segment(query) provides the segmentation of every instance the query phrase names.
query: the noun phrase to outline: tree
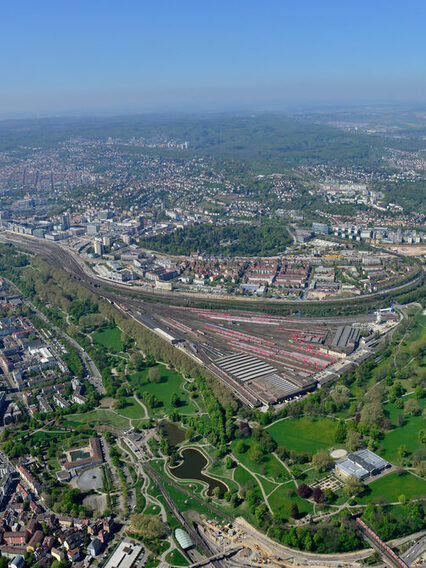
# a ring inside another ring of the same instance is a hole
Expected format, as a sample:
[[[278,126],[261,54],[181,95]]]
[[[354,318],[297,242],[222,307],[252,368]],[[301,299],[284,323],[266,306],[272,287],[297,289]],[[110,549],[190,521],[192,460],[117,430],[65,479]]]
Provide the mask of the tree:
[[[374,424],[378,424],[384,417],[384,413],[383,411],[382,404],[378,402],[373,402],[367,404],[362,408],[360,418],[361,422],[369,426]]]
[[[244,454],[248,451],[249,447],[249,445],[245,442],[242,440],[238,440],[235,447],[236,453],[240,454]]]
[[[421,412],[421,408],[417,400],[415,399],[409,399],[405,402],[404,407],[404,412],[409,415],[414,416],[418,416]]]
[[[227,456],[225,461],[225,465],[226,469],[232,469],[234,467],[235,463],[231,457],[232,456]]]
[[[346,437],[346,445],[347,449],[351,452],[356,451],[361,445],[362,439],[362,435],[358,432],[354,430],[349,430]]]
[[[263,503],[256,507],[255,511],[255,515],[259,525],[262,525],[268,510],[266,505]]]
[[[409,453],[405,444],[403,444],[399,446],[398,450],[398,454],[400,457],[404,457],[408,456],[408,452]]]
[[[192,441],[194,437],[195,433],[194,427],[190,426],[186,429],[185,435],[185,439],[188,441]]]
[[[396,418],[396,426],[399,427],[403,426],[405,422],[405,419],[403,414],[399,413]]]
[[[147,376],[149,382],[154,383],[161,383],[162,377],[159,369],[156,365],[155,367],[151,367],[148,371]]]
[[[252,449],[250,453],[250,456],[251,460],[258,464],[262,463],[263,459],[264,459],[264,455],[262,451],[259,446],[255,445]]]
[[[167,533],[166,526],[159,517],[155,516],[139,513],[131,516],[131,525],[137,533],[141,535],[142,538],[149,540],[153,540],[157,538],[161,538],[165,537]]]
[[[418,400],[422,399],[425,396],[425,392],[423,388],[420,385],[416,387],[414,393],[415,398]]]
[[[172,393],[170,400],[170,403],[172,407],[177,408],[181,405],[181,401],[177,393]]]
[[[358,477],[354,475],[349,475],[345,481],[344,491],[348,497],[357,496],[361,494],[365,489],[364,485]]]
[[[316,503],[319,503],[325,501],[326,497],[320,487],[319,488],[318,486],[313,489],[312,497]]]
[[[312,490],[310,486],[304,483],[303,483],[298,487],[297,492],[299,496],[306,499],[310,497],[312,493]]]
[[[349,400],[351,395],[350,390],[346,386],[342,385],[336,385],[331,394],[332,399],[338,408],[345,406]]]
[[[320,450],[312,457],[312,463],[315,468],[318,472],[323,472],[330,468],[333,462],[332,458],[326,450]]]
[[[336,443],[344,443],[346,438],[347,430],[347,429],[346,425],[344,421],[339,421],[339,422],[336,429],[334,438]]]
[[[426,444],[426,429],[420,429],[418,433],[418,437],[419,441],[423,444]]]
[[[290,510],[290,517],[294,519],[297,519],[299,515],[299,511],[298,506],[296,502],[292,502]]]
[[[217,499],[219,499],[221,495],[221,490],[219,486],[216,486],[212,491],[213,496]]]

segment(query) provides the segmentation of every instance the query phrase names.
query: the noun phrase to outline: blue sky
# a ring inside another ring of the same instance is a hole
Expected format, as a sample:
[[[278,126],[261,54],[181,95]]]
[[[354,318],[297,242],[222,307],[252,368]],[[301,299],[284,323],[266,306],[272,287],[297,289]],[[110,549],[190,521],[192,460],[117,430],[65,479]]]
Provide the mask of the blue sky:
[[[373,101],[398,102],[424,100],[426,88],[426,2],[422,0],[339,0],[148,0],[3,0],[0,4],[0,115],[17,112],[54,114],[59,112],[93,110],[138,110],[143,111],[282,108],[293,104],[366,102]]]

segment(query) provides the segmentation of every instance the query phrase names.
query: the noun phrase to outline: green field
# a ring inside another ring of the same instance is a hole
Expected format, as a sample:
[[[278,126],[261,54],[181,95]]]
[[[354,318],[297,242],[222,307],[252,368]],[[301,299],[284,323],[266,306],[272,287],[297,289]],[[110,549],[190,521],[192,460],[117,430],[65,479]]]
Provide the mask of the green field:
[[[408,416],[404,415],[405,420],[405,424],[390,431],[386,432],[384,440],[380,441],[380,448],[378,453],[388,461],[397,463],[399,459],[398,449],[401,445],[405,445],[408,452],[415,453],[419,448],[420,444],[418,438],[418,431],[423,428],[425,422],[421,415],[417,416]],[[396,408],[392,403],[387,403],[384,407],[385,412],[389,417],[394,425],[396,424],[396,418],[398,414],[403,414],[403,410]],[[426,407],[426,399],[422,399],[418,401],[422,408]],[[403,397],[405,401],[413,397]]]
[[[130,376],[130,382],[135,392],[140,400],[144,401],[144,393],[149,393],[154,395],[160,402],[160,406],[149,410],[150,415],[155,416],[163,416],[172,412],[173,408],[170,403],[172,393],[176,393],[180,398],[182,404],[176,409],[182,414],[191,414],[196,413],[196,406],[190,401],[188,393],[183,389],[184,379],[179,373],[169,369],[160,363],[159,368],[163,379],[161,383],[151,383],[147,381],[148,370],[136,373]]]
[[[334,438],[337,422],[328,418],[322,418],[316,419],[305,417],[295,419],[285,419],[272,425],[266,429],[279,446],[283,446],[289,450],[294,450],[300,452],[310,452],[314,453],[320,449],[327,449],[335,444]]]
[[[274,455],[270,454],[265,454],[261,463],[255,463],[251,457],[252,448],[256,446],[258,442],[252,438],[248,438],[243,440],[250,448],[244,453],[239,453],[237,450],[238,444],[238,440],[234,440],[231,444],[231,449],[235,458],[248,468],[251,472],[263,475],[273,481],[280,482],[286,481],[289,477],[288,471],[284,468]],[[265,491],[267,491],[268,487],[265,487]]]
[[[189,562],[187,560],[179,550],[175,549],[171,551],[166,555],[166,562],[173,566],[188,566]]]
[[[237,466],[234,471],[234,480],[243,488],[254,488],[258,485],[256,480],[246,469],[241,466]]]
[[[368,484],[366,493],[357,500],[361,503],[368,504],[373,499],[384,498],[386,502],[397,502],[400,495],[404,494],[407,499],[418,498],[426,495],[426,481],[407,472],[400,475],[396,473],[391,473],[376,480]]]
[[[99,409],[83,414],[73,414],[70,420],[66,419],[63,421],[64,425],[74,426],[79,424],[108,425],[118,428],[125,428],[129,426],[129,422],[126,418],[122,417],[107,409]]]
[[[122,332],[119,328],[115,327],[116,328],[110,328],[93,333],[93,339],[98,343],[102,345],[108,349],[113,352],[119,352],[123,350]]]
[[[308,513],[312,512],[313,508],[312,504],[300,497],[296,494],[290,498],[287,493],[291,488],[295,493],[297,488],[292,484],[287,484],[280,487],[268,498],[268,500],[274,512],[283,515],[287,520],[290,516],[291,505],[296,502],[300,513]]]
[[[134,419],[141,419],[145,418],[145,412],[142,406],[132,397],[126,397],[126,406],[117,410],[119,414],[127,418]]]

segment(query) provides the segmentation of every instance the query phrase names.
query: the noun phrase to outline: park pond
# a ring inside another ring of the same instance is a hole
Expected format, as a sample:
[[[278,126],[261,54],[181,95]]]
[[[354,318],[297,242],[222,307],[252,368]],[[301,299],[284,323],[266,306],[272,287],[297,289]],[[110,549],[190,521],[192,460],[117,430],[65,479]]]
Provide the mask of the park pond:
[[[162,435],[167,438],[171,446],[176,446],[181,443],[185,440],[185,431],[172,422],[162,421],[159,425],[160,430]]]
[[[177,466],[170,469],[171,473],[176,477],[183,480],[198,480],[208,485],[207,495],[212,495],[214,489],[218,487],[221,495],[223,495],[228,489],[226,485],[220,481],[204,474],[203,470],[206,466],[208,462],[204,455],[196,449],[192,448],[189,448],[182,450],[181,455],[183,461]]]

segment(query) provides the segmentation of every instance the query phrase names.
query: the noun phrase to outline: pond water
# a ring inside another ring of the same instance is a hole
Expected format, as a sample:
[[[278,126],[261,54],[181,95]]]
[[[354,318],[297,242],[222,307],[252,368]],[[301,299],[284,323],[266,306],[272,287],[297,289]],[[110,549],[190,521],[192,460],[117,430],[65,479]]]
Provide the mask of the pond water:
[[[176,424],[171,422],[164,421],[159,424],[159,427],[162,435],[166,437],[171,445],[175,446],[184,441],[185,439],[185,431],[177,426]]]
[[[226,485],[220,481],[204,474],[202,471],[207,465],[207,460],[201,452],[192,448],[187,448],[182,451],[181,454],[183,460],[181,464],[175,467],[170,469],[174,476],[183,480],[200,480],[208,485],[207,495],[212,495],[213,490],[218,486],[221,494],[225,493],[227,489]]]

